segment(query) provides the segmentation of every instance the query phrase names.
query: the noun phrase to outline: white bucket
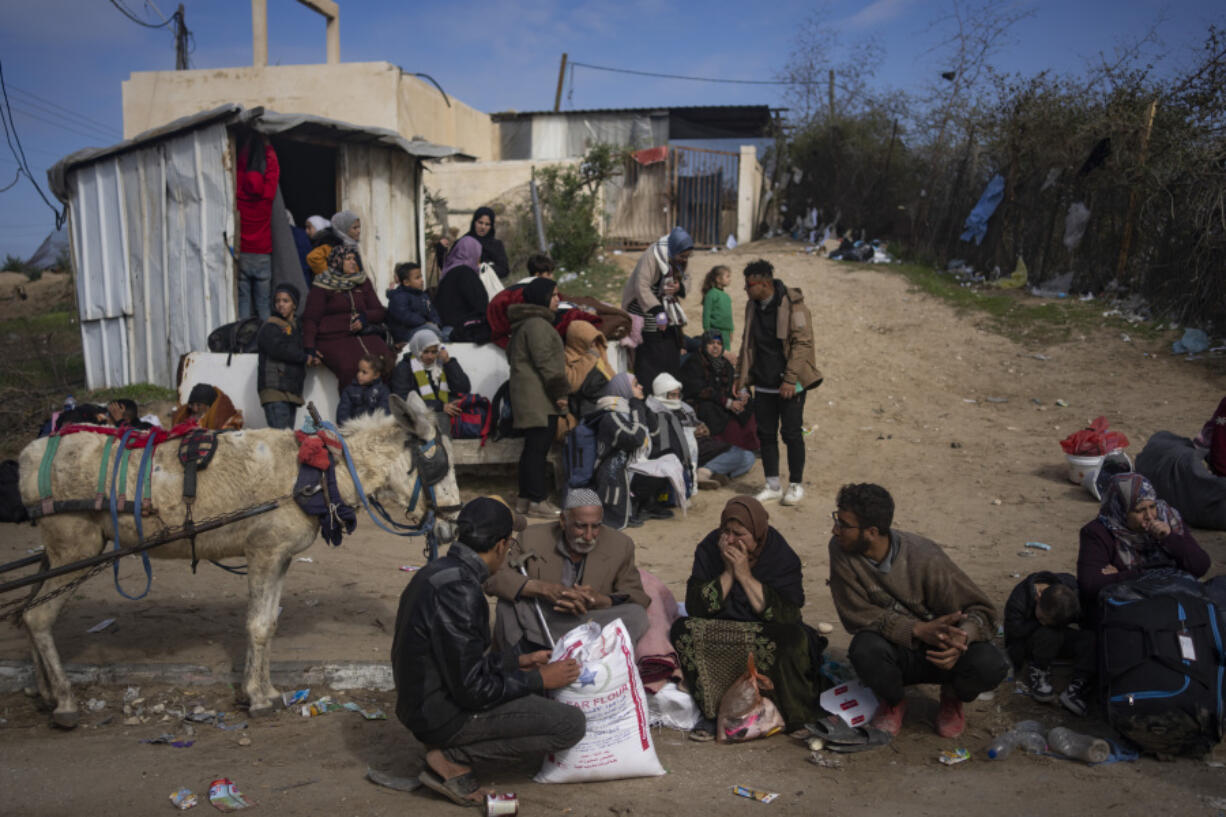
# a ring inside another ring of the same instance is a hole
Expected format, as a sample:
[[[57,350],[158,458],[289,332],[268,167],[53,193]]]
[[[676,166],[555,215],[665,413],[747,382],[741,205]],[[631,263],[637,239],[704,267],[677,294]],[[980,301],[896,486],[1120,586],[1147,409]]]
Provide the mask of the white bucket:
[[[1096,474],[1102,465],[1105,457],[1101,455],[1095,456],[1084,456],[1065,454],[1068,466],[1068,479],[1073,483],[1079,485],[1083,484],[1088,473]]]

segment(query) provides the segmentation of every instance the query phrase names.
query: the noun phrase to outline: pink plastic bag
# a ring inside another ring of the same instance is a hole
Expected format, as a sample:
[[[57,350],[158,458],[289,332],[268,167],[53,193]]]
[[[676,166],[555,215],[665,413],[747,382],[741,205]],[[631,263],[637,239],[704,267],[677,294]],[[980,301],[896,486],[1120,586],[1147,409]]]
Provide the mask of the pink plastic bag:
[[[717,743],[742,742],[772,735],[784,728],[784,722],[776,706],[770,699],[763,696],[761,691],[773,691],[773,685],[769,678],[757,672],[752,651],[748,655],[747,670],[728,689],[721,700],[718,712],[716,736]]]

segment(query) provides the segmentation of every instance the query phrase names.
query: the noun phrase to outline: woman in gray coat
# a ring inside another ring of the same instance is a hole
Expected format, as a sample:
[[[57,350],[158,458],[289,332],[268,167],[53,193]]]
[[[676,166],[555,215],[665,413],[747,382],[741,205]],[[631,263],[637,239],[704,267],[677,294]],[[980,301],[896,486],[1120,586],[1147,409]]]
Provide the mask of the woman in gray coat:
[[[538,278],[524,288],[524,302],[510,306],[507,314],[512,328],[507,352],[510,369],[510,399],[515,428],[523,431],[524,447],[519,461],[517,510],[532,517],[555,519],[560,510],[549,501],[545,480],[547,455],[555,437],[559,416],[566,414],[569,385],[566,377],[564,343],[553,323],[558,297],[554,280]]]

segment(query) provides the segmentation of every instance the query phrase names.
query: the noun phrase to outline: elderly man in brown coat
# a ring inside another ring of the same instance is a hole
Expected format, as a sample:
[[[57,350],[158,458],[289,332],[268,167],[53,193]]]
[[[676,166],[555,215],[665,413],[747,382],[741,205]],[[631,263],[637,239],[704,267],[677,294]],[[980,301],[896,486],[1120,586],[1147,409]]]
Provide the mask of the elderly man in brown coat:
[[[803,416],[806,393],[821,384],[823,378],[815,363],[812,317],[800,289],[788,287],[773,277],[773,266],[760,258],[744,268],[746,292],[748,296],[745,322],[738,362],[736,391],[749,386],[754,386],[754,409],[766,487],[755,496],[760,502],[778,500],[784,505],[798,505],[803,498],[803,474],[805,459]],[[777,436],[782,438],[787,448],[789,484],[785,493],[779,481],[779,450]]]
[[[484,583],[485,592],[497,598],[494,640],[500,649],[519,647],[547,648],[572,628],[591,619],[603,626],[620,617],[635,642],[649,629],[646,608],[651,602],[643,588],[634,557],[634,543],[628,536],[602,524],[603,504],[591,489],[573,489],[568,493],[560,522],[528,526],[508,555],[507,564]]]

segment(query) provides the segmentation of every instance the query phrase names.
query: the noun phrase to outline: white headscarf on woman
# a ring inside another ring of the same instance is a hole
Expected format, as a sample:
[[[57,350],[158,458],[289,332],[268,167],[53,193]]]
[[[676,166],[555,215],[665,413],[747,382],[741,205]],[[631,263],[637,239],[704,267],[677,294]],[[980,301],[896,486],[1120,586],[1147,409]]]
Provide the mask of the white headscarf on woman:
[[[411,355],[420,363],[422,352],[432,346],[441,346],[441,340],[435,332],[428,328],[422,328],[414,333],[408,344]],[[438,356],[430,366],[422,366],[422,368],[429,372],[437,378],[443,369]]]
[[[675,411],[682,410],[685,405],[680,398],[668,399],[668,394],[673,391],[678,391],[682,390],[682,384],[677,379],[667,372],[663,372],[654,379],[652,385],[652,390],[654,398],[669,410]]]
[[[349,230],[355,222],[359,220],[359,216],[352,211],[346,210],[342,210],[332,216],[331,223],[333,230],[336,234],[346,246],[357,246],[359,242],[349,235]]]

